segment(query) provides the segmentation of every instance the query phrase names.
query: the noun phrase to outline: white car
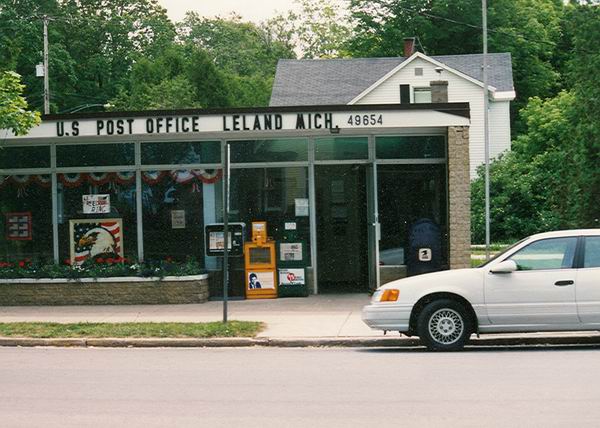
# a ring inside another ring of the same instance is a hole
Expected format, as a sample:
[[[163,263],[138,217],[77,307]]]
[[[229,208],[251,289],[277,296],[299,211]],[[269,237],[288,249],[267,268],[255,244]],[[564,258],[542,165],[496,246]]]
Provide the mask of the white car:
[[[600,228],[542,233],[521,240],[479,268],[450,270],[410,277],[388,283],[376,290],[369,305],[363,308],[362,319],[370,328],[388,331],[398,331],[407,335],[417,335],[429,350],[448,351],[461,349],[472,334],[510,332],[600,330]]]

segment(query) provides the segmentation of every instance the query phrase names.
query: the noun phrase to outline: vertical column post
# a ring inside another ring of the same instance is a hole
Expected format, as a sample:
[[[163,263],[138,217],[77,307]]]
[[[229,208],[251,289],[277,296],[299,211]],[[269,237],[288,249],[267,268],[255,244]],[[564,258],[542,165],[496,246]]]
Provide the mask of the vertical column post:
[[[59,251],[58,216],[58,187],[56,167],[56,144],[50,144],[51,166],[51,194],[52,216],[52,225],[53,247],[53,258],[55,263],[59,263]]]
[[[310,245],[313,280],[313,293],[318,295],[318,286],[317,239],[316,204],[315,177],[315,141],[314,137],[310,137],[308,143],[309,152],[308,153],[309,167],[308,171],[309,187],[309,213],[310,237],[311,245]]]
[[[227,323],[228,319],[228,302],[229,262],[228,258],[229,244],[228,226],[229,202],[229,178],[230,174],[229,165],[230,160],[229,151],[229,143],[226,141],[222,141],[221,145],[223,170],[223,238],[224,242],[223,255],[223,323]]]
[[[136,188],[136,207],[137,239],[137,256],[139,261],[144,261],[143,219],[143,188],[141,166],[141,144],[139,141],[135,143],[135,166]]]

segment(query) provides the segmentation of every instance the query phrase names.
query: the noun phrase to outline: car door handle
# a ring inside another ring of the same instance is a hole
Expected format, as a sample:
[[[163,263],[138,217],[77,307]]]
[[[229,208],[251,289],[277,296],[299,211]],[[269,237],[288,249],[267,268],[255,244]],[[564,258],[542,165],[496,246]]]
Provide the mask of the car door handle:
[[[572,280],[561,280],[563,281],[559,281],[555,282],[555,285],[558,286],[565,286],[574,284],[574,281]]]

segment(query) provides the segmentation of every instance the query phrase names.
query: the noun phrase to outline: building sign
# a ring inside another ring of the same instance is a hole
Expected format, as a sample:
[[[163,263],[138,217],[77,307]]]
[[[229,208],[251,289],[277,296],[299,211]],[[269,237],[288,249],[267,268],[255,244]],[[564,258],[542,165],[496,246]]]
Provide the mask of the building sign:
[[[106,194],[101,195],[83,195],[83,214],[99,214],[110,213],[110,195]]]
[[[348,110],[321,111],[310,108],[305,111],[290,112],[273,110],[251,111],[236,113],[214,114],[191,114],[132,117],[92,118],[45,120],[39,125],[35,127],[24,137],[16,137],[12,132],[7,131],[6,139],[21,138],[66,138],[92,136],[164,135],[193,134],[215,132],[242,132],[246,133],[270,131],[319,130],[330,130],[335,133],[343,129],[351,129],[434,126],[452,126],[469,125],[469,118],[451,111],[431,110],[426,107],[416,108],[412,104],[411,109],[373,108],[357,109],[357,106],[348,106]]]
[[[279,269],[279,286],[301,286],[305,285],[305,269]]]
[[[5,236],[7,240],[32,240],[32,216],[31,212],[10,212],[5,214],[5,221],[6,227]]]
[[[123,244],[122,223],[122,219],[77,219],[69,221],[70,239],[70,257],[71,263],[77,265],[81,264],[90,258],[100,262],[117,259],[123,257]]]
[[[171,215],[172,229],[185,229],[186,227],[186,219],[185,210],[171,210]]]

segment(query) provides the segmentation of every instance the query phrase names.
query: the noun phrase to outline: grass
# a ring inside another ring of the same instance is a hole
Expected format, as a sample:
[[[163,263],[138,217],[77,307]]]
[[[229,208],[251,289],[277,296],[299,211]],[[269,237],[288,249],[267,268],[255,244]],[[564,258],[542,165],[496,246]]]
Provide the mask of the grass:
[[[25,322],[13,323],[0,323],[0,336],[7,337],[50,338],[206,338],[229,337],[254,337],[264,328],[264,324],[260,322],[238,321],[231,321],[226,324],[220,322],[198,323],[74,323],[70,324],[56,323]]]

